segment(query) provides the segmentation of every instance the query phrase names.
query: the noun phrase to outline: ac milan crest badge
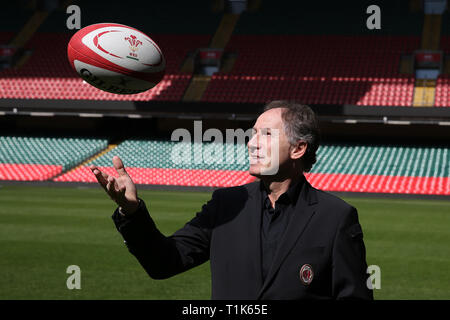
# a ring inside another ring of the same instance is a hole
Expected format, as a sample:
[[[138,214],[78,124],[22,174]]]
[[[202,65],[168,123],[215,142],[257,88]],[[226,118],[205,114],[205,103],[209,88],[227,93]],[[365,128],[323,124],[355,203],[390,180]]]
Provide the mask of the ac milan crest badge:
[[[299,274],[301,282],[305,285],[309,285],[312,281],[314,276],[314,273],[311,265],[308,264],[304,264],[301,268]]]

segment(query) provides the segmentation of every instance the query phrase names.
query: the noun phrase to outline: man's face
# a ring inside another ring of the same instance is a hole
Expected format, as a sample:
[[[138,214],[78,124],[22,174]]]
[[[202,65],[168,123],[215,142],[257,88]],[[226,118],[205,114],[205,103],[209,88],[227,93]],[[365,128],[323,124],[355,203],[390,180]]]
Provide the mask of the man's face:
[[[283,166],[286,162],[290,160],[290,144],[284,131],[282,117],[283,108],[275,108],[267,111],[259,116],[253,128],[253,135],[248,143],[248,147],[250,164],[249,172],[251,175],[259,177],[264,176],[274,176],[279,172],[279,168]]]

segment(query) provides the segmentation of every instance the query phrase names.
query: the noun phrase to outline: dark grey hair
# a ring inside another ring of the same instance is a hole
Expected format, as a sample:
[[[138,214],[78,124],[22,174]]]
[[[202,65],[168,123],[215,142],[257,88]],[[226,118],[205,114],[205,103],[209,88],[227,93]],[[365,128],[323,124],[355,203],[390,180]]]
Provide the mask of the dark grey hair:
[[[312,109],[308,106],[285,100],[279,100],[277,101],[273,101],[267,104],[264,108],[264,112],[271,109],[278,108],[284,108],[282,115],[283,125],[285,133],[291,145],[295,145],[300,140],[306,142],[307,146],[306,152],[302,158],[303,162],[303,172],[309,172],[316,161],[316,154],[320,141],[320,133],[318,121],[316,116]]]

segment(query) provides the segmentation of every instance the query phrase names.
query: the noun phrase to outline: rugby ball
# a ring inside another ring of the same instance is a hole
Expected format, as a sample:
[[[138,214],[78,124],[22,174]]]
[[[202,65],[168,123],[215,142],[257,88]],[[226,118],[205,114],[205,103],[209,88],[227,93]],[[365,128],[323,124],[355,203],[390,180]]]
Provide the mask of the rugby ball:
[[[116,94],[136,94],[150,89],[158,84],[164,76],[165,66],[165,60],[161,50],[153,40],[141,31],[125,25],[110,23],[98,23],[81,29],[73,35],[68,44],[67,51],[69,61],[72,67],[86,82],[99,89]]]

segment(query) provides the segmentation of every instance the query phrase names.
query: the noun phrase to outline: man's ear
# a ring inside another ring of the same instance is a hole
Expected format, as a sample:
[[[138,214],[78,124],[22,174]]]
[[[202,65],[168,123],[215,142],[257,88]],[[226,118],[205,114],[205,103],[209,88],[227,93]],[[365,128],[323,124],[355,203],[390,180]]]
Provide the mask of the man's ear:
[[[307,143],[303,141],[298,141],[297,144],[291,147],[290,155],[291,159],[296,160],[301,158],[305,153],[307,149]]]

